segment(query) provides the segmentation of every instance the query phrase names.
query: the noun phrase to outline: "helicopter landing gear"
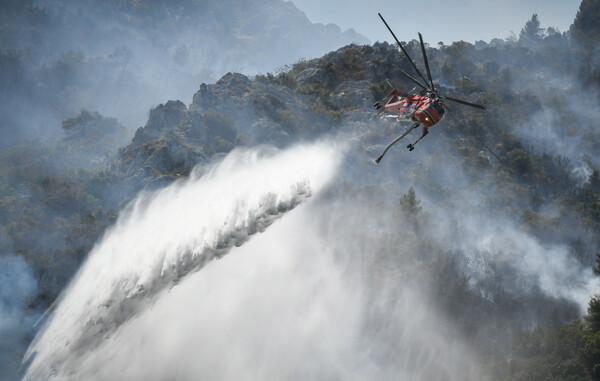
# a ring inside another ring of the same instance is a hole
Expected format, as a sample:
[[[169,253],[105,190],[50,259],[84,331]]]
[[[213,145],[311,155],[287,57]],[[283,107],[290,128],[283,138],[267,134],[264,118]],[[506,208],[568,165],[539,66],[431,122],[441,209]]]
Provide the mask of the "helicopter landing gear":
[[[415,147],[416,144],[427,135],[428,135],[428,127],[423,126],[423,132],[422,136],[413,143],[408,145],[407,148],[410,150],[408,151],[413,151]]]

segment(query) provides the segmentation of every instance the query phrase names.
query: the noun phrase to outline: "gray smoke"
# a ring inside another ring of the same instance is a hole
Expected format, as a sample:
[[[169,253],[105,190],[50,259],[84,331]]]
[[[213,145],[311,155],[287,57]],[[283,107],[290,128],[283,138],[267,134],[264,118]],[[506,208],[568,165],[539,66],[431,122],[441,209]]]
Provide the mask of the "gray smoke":
[[[39,316],[37,311],[28,308],[28,304],[32,303],[37,291],[37,283],[30,267],[21,257],[13,254],[0,255],[0,335],[1,339],[0,344],[0,379],[12,379],[17,377],[20,358],[30,340],[31,330]]]

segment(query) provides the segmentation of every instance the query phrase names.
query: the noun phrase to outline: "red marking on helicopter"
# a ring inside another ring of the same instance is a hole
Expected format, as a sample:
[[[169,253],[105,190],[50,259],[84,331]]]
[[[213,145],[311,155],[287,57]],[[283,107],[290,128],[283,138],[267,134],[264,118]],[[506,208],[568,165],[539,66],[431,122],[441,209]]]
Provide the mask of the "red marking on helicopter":
[[[392,90],[384,99],[386,102],[384,107],[380,109],[379,113],[385,112],[396,115],[399,117],[417,122],[424,127],[429,127],[439,122],[445,112],[440,102],[436,101],[429,97],[415,94],[401,94],[396,90]]]

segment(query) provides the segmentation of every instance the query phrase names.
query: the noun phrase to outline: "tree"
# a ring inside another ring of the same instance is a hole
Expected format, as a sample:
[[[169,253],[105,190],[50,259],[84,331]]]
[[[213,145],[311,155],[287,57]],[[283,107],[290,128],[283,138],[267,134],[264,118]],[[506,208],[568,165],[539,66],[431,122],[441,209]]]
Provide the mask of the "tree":
[[[595,275],[600,275],[600,252],[598,253],[597,253],[595,261],[597,266],[593,267],[593,271]]]
[[[423,209],[420,205],[421,201],[416,198],[416,194],[413,188],[411,187],[408,192],[408,193],[403,195],[399,202],[400,203],[400,207],[403,213],[407,215],[417,214]]]
[[[587,183],[584,185],[590,188],[593,192],[597,194],[600,193],[600,171],[596,170],[595,169],[588,179]]]
[[[548,43],[550,43],[556,46],[564,46],[567,41],[567,39],[566,34],[561,33],[559,29],[554,27],[547,27],[546,30],[544,41]]]
[[[587,324],[589,329],[594,333],[600,331],[600,294],[596,294],[590,301],[588,305],[588,314],[584,317]]]
[[[527,44],[538,41],[542,38],[544,33],[544,29],[540,27],[540,22],[538,18],[537,14],[533,14],[530,20],[526,22],[525,26],[521,30],[519,38],[519,41]]]
[[[585,316],[585,320],[588,325],[588,327],[593,333],[600,331],[600,294],[596,294],[590,301],[588,305],[588,315]],[[595,275],[600,275],[600,253],[597,253],[596,258],[596,266],[592,268]]]
[[[580,5],[580,6],[570,30],[573,37],[583,42],[591,45],[595,41],[600,40],[600,25],[598,21],[600,17],[600,0],[583,0]]]

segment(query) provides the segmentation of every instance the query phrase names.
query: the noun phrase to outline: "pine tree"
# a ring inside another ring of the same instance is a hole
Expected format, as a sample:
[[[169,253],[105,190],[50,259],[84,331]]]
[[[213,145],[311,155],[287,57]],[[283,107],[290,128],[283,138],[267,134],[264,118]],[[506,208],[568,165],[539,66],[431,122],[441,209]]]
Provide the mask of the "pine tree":
[[[420,206],[421,201],[417,199],[416,194],[413,188],[411,187],[406,195],[405,193],[400,200],[400,205],[402,212],[408,215],[417,214],[423,209]]]
[[[592,44],[596,41],[600,40],[600,23],[597,21],[600,20],[600,0],[583,0],[580,5],[574,21],[570,29],[572,36],[581,41],[588,44]]]
[[[539,41],[543,36],[544,32],[544,29],[540,27],[540,22],[538,18],[537,14],[533,14],[531,20],[527,21],[525,25],[521,30],[519,38],[519,41],[527,43],[535,41]]]
[[[585,317],[586,322],[589,330],[594,333],[600,331],[600,294],[596,294],[590,301],[588,307],[588,313]]]

